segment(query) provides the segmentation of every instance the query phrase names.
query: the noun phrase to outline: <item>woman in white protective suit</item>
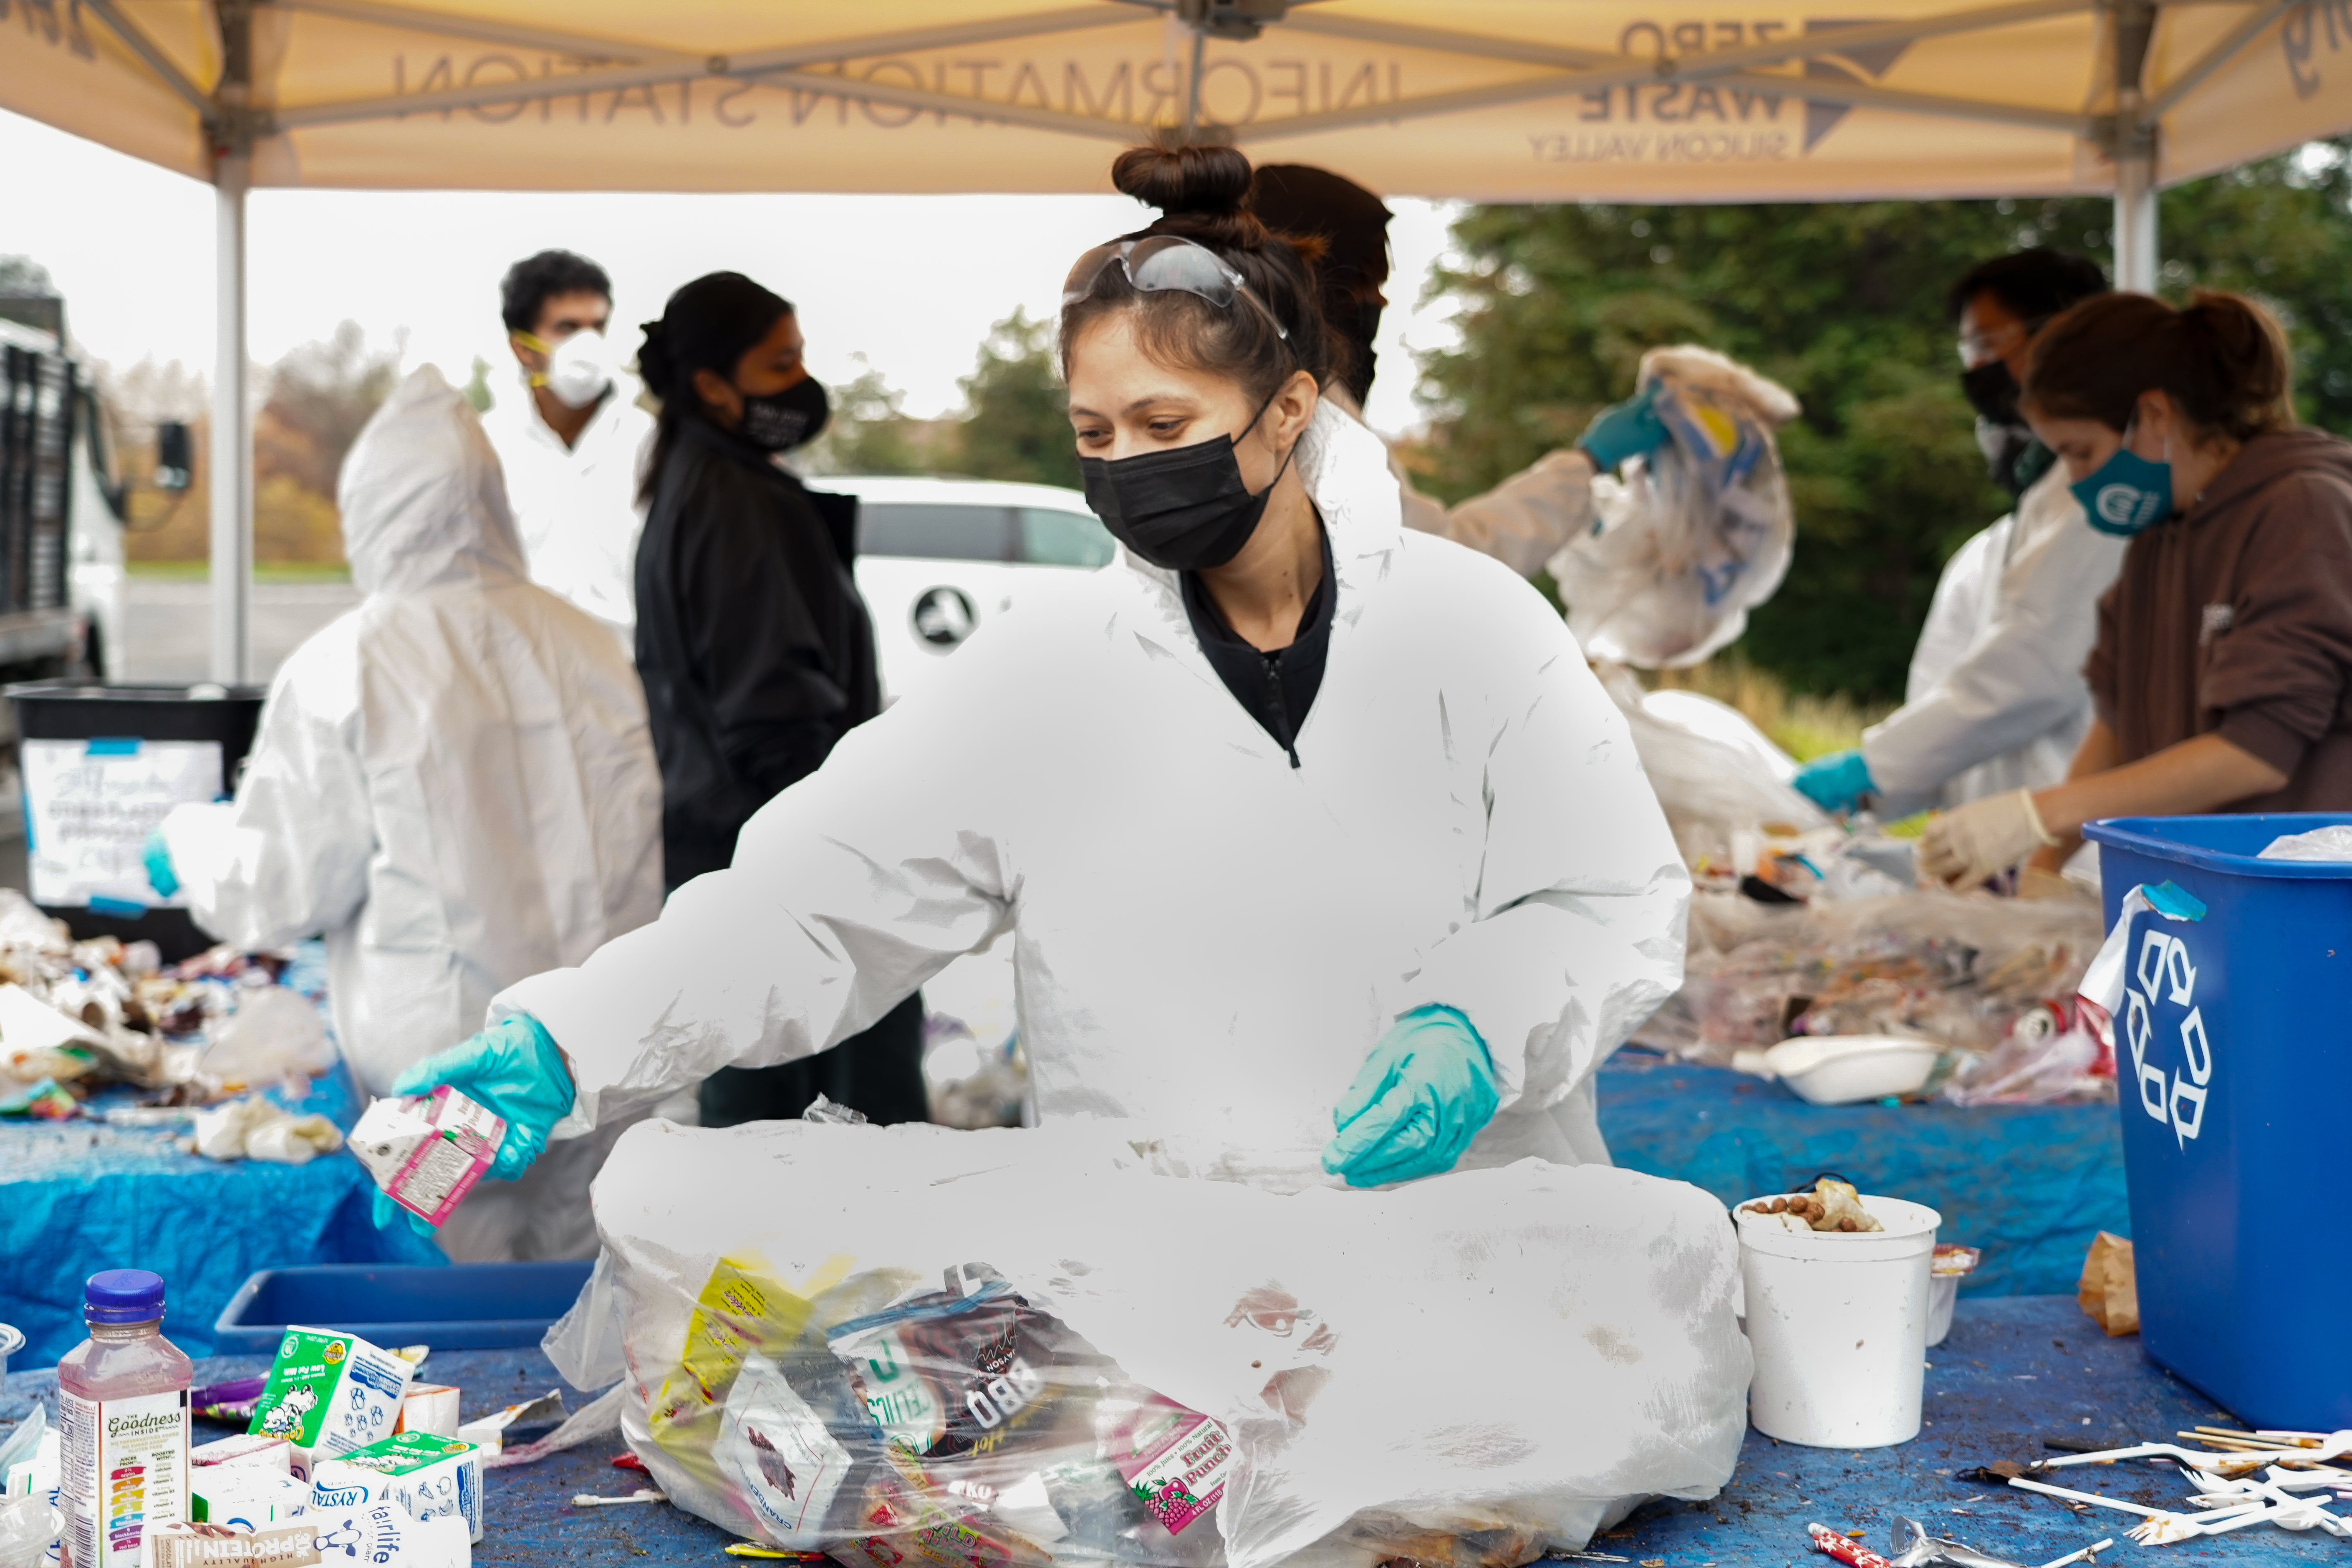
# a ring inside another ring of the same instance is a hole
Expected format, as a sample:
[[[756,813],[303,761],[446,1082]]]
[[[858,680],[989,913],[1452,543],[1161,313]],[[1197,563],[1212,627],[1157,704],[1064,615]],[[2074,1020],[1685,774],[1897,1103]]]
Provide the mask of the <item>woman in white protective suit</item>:
[[[972,639],[932,685],[845,736],[818,772],[778,795],[744,828],[730,868],[678,889],[656,924],[500,995],[486,1032],[409,1075],[404,1088],[449,1082],[509,1120],[501,1165],[528,1162],[543,1139],[588,1132],[726,1063],[767,1064],[819,1051],[866,1026],[952,959],[1010,930],[1038,1116],[1129,1118],[1155,1133],[1243,1148],[1265,1179],[1372,1184],[1536,1155],[1563,1163],[1605,1160],[1591,1089],[1598,1065],[1679,982],[1688,879],[1625,731],[1555,611],[1503,565],[1448,542],[1406,531],[1381,441],[1322,396],[1335,354],[1306,258],[1244,210],[1251,166],[1231,148],[1125,153],[1114,179],[1167,216],[1080,258],[1066,281],[1061,345],[1087,494],[1123,550],[1074,595],[1023,610]]]
[[[341,1049],[366,1091],[385,1094],[405,1069],[478,1028],[490,997],[520,979],[587,956],[659,913],[662,900],[661,785],[635,669],[604,625],[528,581],[498,461],[471,407],[428,365],[404,380],[358,437],[343,466],[338,489],[346,552],[364,601],[301,645],[276,678],[233,804],[181,806],[165,820],[149,862],[159,889],[176,879],[198,924],[222,940],[247,949],[278,947],[324,931],[329,946],[331,1003]],[[445,1249],[463,1262],[593,1256],[586,1184],[625,1121],[566,1149],[517,1183],[487,1184],[439,1234]]]

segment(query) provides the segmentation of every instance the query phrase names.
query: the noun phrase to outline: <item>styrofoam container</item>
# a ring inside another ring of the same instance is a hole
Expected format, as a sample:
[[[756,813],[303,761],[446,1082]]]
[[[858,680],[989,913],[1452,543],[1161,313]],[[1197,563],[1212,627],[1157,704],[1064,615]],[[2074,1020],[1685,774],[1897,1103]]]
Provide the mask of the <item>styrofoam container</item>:
[[[1939,1214],[1924,1205],[1863,1194],[1858,1201],[1884,1229],[1859,1233],[1792,1231],[1737,1208],[1748,1336],[1756,1360],[1750,1396],[1750,1422],[1767,1436],[1811,1447],[1856,1448],[1889,1446],[1911,1440],[1920,1429],[1926,1347],[1930,1310],[1930,1268]]]
[[[1763,1065],[1801,1097],[1816,1105],[1839,1105],[1916,1093],[1927,1086],[1943,1048],[1933,1041],[1886,1036],[1804,1036],[1784,1040],[1763,1053]]]

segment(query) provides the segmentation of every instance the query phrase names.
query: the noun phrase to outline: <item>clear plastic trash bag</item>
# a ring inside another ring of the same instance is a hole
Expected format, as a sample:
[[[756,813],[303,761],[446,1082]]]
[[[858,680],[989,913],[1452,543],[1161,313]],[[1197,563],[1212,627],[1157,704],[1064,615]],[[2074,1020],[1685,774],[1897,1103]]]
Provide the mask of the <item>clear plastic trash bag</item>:
[[[1748,611],[1769,598],[1789,569],[1795,529],[1789,492],[1772,431],[1800,412],[1793,395],[1714,351],[1685,345],[1652,350],[1640,362],[1638,384],[1655,388],[1655,406],[1671,437],[1665,447],[1629,465],[1625,480],[1603,477],[1594,481],[1595,529],[1560,550],[1548,565],[1568,610],[1569,625],[1589,658],[1646,668],[1682,668],[1699,662],[1743,635]]]
[[[1147,1142],[1127,1122],[987,1131],[769,1122],[717,1131],[648,1121],[622,1137],[593,1187],[604,1256],[579,1304],[550,1337],[548,1351],[575,1382],[619,1373],[622,1431],[672,1501],[742,1535],[875,1568],[1037,1568],[1071,1563],[1256,1568],[1284,1561],[1366,1568],[1400,1554],[1431,1564],[1512,1564],[1585,1542],[1650,1496],[1712,1497],[1733,1473],[1751,1363],[1732,1313],[1738,1256],[1721,1205],[1695,1187],[1603,1167],[1561,1168],[1533,1160],[1370,1193],[1318,1188],[1287,1195],[1180,1173],[1223,1164],[1214,1150]]]

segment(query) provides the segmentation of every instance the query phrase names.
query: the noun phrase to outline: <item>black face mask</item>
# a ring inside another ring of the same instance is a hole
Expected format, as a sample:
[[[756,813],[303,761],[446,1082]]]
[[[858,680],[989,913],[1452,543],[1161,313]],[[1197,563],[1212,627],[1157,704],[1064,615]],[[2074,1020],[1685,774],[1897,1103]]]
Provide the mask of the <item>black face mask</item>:
[[[1271,401],[1271,395],[1239,435],[1115,460],[1081,457],[1086,500],[1112,534],[1140,559],[1169,571],[1197,571],[1223,565],[1237,555],[1259,524],[1273,489],[1296,451],[1296,442],[1265,490],[1250,493],[1234,456],[1241,436],[1253,429]]]
[[[2021,421],[2019,405],[2020,388],[2004,361],[1995,358],[1965,371],[1960,377],[1961,389],[1969,404],[1981,417],[1995,425],[2017,426]]]
[[[824,384],[809,375],[778,394],[742,395],[742,414],[734,433],[751,445],[770,453],[785,451],[816,438],[829,417],[829,402]]]

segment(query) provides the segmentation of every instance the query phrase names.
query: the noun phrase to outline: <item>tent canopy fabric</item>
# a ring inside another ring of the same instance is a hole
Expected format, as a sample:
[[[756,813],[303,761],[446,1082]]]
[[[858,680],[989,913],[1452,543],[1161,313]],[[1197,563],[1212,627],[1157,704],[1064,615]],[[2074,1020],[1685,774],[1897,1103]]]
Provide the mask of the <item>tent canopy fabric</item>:
[[[1157,133],[1231,139],[1258,157],[1328,165],[1385,194],[1496,200],[1755,201],[2108,192],[2117,184],[2115,153],[2152,143],[2154,183],[2189,178],[2352,127],[2352,3],[2318,0],[862,0],[856,5],[708,0],[17,0],[0,31],[0,104],[163,165],[209,180],[217,154],[251,149],[250,183],[262,186],[919,192],[1104,190],[1111,151]]]

